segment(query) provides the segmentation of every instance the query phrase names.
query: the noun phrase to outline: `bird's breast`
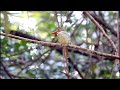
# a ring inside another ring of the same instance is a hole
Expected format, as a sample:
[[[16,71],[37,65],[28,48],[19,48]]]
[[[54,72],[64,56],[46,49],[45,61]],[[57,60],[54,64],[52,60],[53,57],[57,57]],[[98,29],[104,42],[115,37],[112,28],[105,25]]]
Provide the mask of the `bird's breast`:
[[[67,45],[70,44],[71,40],[69,34],[66,32],[61,32],[59,33],[58,34],[58,39],[59,43]]]

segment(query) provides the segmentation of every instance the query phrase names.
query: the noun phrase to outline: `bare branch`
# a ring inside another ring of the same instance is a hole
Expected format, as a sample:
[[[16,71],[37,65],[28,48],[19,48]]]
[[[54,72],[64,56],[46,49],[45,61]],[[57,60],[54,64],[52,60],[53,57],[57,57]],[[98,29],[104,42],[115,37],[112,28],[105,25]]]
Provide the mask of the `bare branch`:
[[[1,62],[1,64],[5,72],[6,72],[10,79],[13,79],[11,75],[4,64]]]
[[[81,24],[84,20],[84,17],[78,25],[77,24],[74,31],[72,32],[71,37],[73,36],[78,29]]]
[[[97,21],[101,24],[106,28],[110,30],[110,32],[116,36],[117,36],[117,32],[111,27],[113,26],[111,26],[105,22],[98,16],[94,15],[96,14],[90,13],[91,16]]]
[[[59,71],[64,74],[68,77],[71,77],[71,79],[78,79],[76,78],[75,78],[70,75],[69,75],[66,73]]]
[[[56,46],[62,48],[63,46],[61,44],[57,43],[46,42],[34,40],[29,39],[20,37],[13,35],[4,33],[0,33],[0,35],[5,36],[12,38],[19,39],[20,40],[24,40],[24,41],[33,43],[40,44],[47,46],[51,46],[55,47]],[[73,50],[79,51],[79,52],[83,51],[89,53],[97,55],[111,58],[115,59],[119,59],[120,57],[119,56],[110,54],[98,52],[93,50],[85,49],[87,48],[82,48],[78,46],[74,45],[68,45],[67,47]]]
[[[60,27],[60,25],[58,19],[57,11],[55,11],[55,18],[58,26],[56,27]]]
[[[40,39],[27,34],[21,33],[23,32],[15,31],[11,30],[10,34],[17,36],[22,37],[29,39],[36,40],[40,41]],[[80,52],[76,51],[74,52],[77,53],[78,53],[85,56],[86,56],[90,55],[85,52],[84,53],[79,51]],[[98,57],[94,55],[92,55],[92,58],[98,59]],[[51,42],[56,42],[56,39],[54,37],[52,41],[51,39]],[[61,49],[57,47],[58,48],[53,48],[56,49],[57,49],[57,51],[61,52]],[[108,56],[107,58],[103,58],[106,59],[110,59]],[[77,45],[77,46],[81,46],[79,45],[81,44]],[[69,51],[70,52],[71,52],[70,48]],[[54,47],[49,47],[52,48]],[[20,53],[22,53],[21,51]],[[18,54],[17,52],[16,54]],[[43,40],[42,39],[42,41],[43,41]],[[96,45],[95,44],[95,46],[96,46]],[[107,46],[107,45],[106,44],[106,46]],[[11,56],[11,53],[10,54]]]
[[[104,30],[94,18],[86,11],[83,12],[83,13],[88,16],[91,20],[99,29],[103,34],[110,43],[115,51],[117,52],[117,49],[114,43],[113,42],[105,32]]]
[[[4,65],[5,64],[1,62],[1,64],[5,72],[6,72],[10,79],[13,79],[13,77],[20,78],[20,79],[23,78],[28,79],[32,79],[27,77],[15,75],[11,73],[6,69],[8,68]]]
[[[69,62],[73,65],[74,69],[78,72],[79,76],[83,79],[85,79],[78,68],[70,58],[68,58]]]
[[[118,54],[120,57],[120,10],[118,13],[118,23],[117,27],[118,31],[117,29],[118,33],[117,37],[118,35],[118,44],[119,42],[118,47]],[[120,60],[119,59],[119,61],[120,61]]]

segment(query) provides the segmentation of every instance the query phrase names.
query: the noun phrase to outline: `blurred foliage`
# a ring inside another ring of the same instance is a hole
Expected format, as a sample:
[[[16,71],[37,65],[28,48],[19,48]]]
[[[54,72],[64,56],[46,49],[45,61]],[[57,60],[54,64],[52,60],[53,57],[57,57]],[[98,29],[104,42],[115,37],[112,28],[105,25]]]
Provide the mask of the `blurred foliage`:
[[[61,72],[65,72],[64,62],[63,57],[59,51],[60,50],[52,49],[51,47],[34,44],[27,42],[15,39],[2,36],[1,37],[1,47],[0,45],[1,53],[1,59],[0,61],[3,62],[11,74],[18,75],[24,78],[24,77],[36,79],[67,79],[66,75]],[[2,14],[1,15],[0,32],[2,33],[4,32],[9,34],[10,30],[19,31],[37,38],[44,41],[55,42],[57,41],[56,36],[52,35],[51,32],[55,31],[57,27],[57,23],[54,15],[54,11],[4,11],[0,13]],[[74,32],[73,36],[71,38],[73,43],[80,46],[81,47],[90,49],[95,50],[95,46],[96,45],[98,45],[98,49],[96,49],[98,51],[114,54],[110,49],[110,46],[105,38],[100,36],[102,35],[101,34],[94,24],[87,18],[83,16],[82,11],[57,11],[58,13],[58,19],[63,28],[67,30],[70,35]],[[76,53],[73,51],[68,54],[72,54],[70,56],[79,69],[86,78],[95,79],[107,79],[111,78],[111,71],[113,64],[113,62],[109,60],[103,60],[105,59],[100,57],[99,56],[100,60],[91,57],[91,54],[86,56],[86,55],[78,53]],[[108,24],[112,25],[115,30],[114,25],[116,25],[116,20],[117,11],[102,11],[103,17],[102,17]],[[77,72],[73,69],[72,65],[70,65],[71,68],[70,73],[73,77],[80,78]],[[8,79],[9,77],[6,73],[2,67],[0,75],[4,78]],[[106,30],[110,37],[114,36],[107,28]],[[96,15],[100,16],[99,11],[95,11]],[[111,39],[113,39],[116,44],[117,42],[115,41],[117,37],[115,37]],[[85,20],[84,20],[81,25],[80,23],[83,18],[85,18]],[[99,41],[99,37],[101,37],[101,41],[100,39]],[[90,11],[93,13],[95,12]],[[94,64],[92,63],[97,62]],[[119,77],[114,77],[117,78]]]

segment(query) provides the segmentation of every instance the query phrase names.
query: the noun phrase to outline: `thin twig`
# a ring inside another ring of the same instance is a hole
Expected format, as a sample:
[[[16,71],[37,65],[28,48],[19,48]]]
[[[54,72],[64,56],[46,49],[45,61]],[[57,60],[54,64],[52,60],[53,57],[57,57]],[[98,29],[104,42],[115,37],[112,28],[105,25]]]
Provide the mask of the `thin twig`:
[[[66,29],[71,29],[75,24],[76,26],[76,23],[80,20],[77,19],[74,23],[70,25],[71,26]]]
[[[62,11],[60,11],[61,16],[60,14],[61,22],[61,28],[63,28],[63,24],[62,15]]]
[[[116,59],[120,59],[120,57],[116,55],[109,54],[96,51],[87,49],[85,48],[81,48],[80,46],[72,45],[68,45],[67,47],[73,50],[80,51],[78,52],[85,51],[83,52],[91,53],[97,55],[106,57],[113,58],[113,60]],[[20,37],[13,35],[4,33],[0,33],[0,35],[5,36],[16,39],[23,40],[27,42],[36,43],[37,44],[41,44],[47,46],[51,46],[55,47],[56,46],[62,48],[63,46],[62,45],[58,43],[54,43],[41,41],[33,40],[25,38]]]
[[[40,56],[34,60],[33,60],[29,63],[23,68],[22,68],[20,72],[18,72],[18,74],[16,75],[18,75],[25,69],[32,65],[36,62],[40,60],[41,57],[45,54],[51,50],[48,50],[46,51]],[[41,59],[42,62],[44,59]]]
[[[118,45],[118,52],[116,52],[116,56],[117,54],[119,57],[120,53],[120,41],[119,43],[120,39],[119,41],[120,37],[120,33],[119,29],[120,29],[119,27],[120,23],[119,18],[120,20],[119,13],[118,11],[117,16],[117,33]],[[120,59],[116,59],[115,62],[115,63],[119,69],[119,65]]]
[[[57,22],[58,27],[59,29],[60,25],[58,19],[57,11],[55,11],[55,18]]]
[[[118,56],[120,56],[120,10],[118,13],[118,23],[117,28],[118,26],[117,30],[118,28],[117,32],[118,30],[118,36],[117,34],[118,38],[118,44],[119,42],[118,47]],[[120,63],[120,58],[119,61]]]
[[[1,64],[5,72],[6,72],[10,79],[13,79],[11,75],[4,64],[1,62]]]
[[[73,36],[78,29],[81,24],[84,20],[84,17],[78,25],[77,24],[75,30],[72,32],[71,37]]]
[[[76,78],[75,78],[70,75],[68,76],[68,74],[61,71],[59,71],[67,76],[67,77],[71,77],[71,79],[78,79]]]
[[[70,58],[68,58],[69,62],[73,65],[74,69],[78,72],[79,76],[83,79],[85,79],[78,68]]]
[[[7,74],[10,78],[11,79],[13,79],[13,77],[21,78],[30,79],[31,79],[31,78],[20,76],[9,73],[9,71],[8,71],[6,66],[1,62],[1,64],[3,68]]]
[[[67,13],[66,16],[66,21],[64,22],[69,22],[70,18],[73,13],[73,11],[71,11]]]
[[[114,54],[120,56],[119,54],[120,52],[119,47],[120,49],[119,44],[120,46],[120,42],[119,38],[120,40],[119,32],[120,34],[119,27],[119,23],[120,25],[119,18],[119,13],[117,13],[117,37],[119,46],[118,44],[118,51]],[[114,71],[116,71],[118,69],[119,72],[120,64],[120,59],[115,59],[115,62],[111,70],[111,77],[112,79],[114,75]],[[116,69],[116,70],[113,69],[117,68]]]

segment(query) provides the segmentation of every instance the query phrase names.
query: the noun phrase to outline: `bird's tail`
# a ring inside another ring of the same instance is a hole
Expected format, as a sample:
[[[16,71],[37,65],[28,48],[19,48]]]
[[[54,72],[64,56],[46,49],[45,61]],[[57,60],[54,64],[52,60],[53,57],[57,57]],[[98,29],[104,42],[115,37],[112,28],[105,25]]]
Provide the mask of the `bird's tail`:
[[[64,46],[63,49],[63,54],[65,61],[66,65],[65,66],[65,70],[68,75],[68,79],[69,78],[69,74],[68,63],[68,57],[69,59],[68,54],[68,47]]]
[[[68,55],[68,47],[64,46],[63,49],[63,53],[65,58],[66,56],[67,60],[69,58]]]

